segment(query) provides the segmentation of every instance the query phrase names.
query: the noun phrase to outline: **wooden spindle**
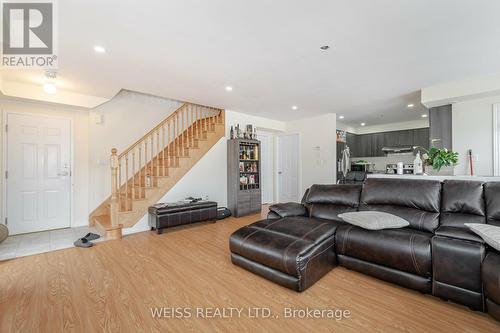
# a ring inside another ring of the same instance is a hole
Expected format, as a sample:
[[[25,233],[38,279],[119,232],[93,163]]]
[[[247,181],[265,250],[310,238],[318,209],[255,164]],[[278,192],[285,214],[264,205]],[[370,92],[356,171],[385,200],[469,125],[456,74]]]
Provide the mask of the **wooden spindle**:
[[[118,161],[118,191],[119,207],[119,211],[123,211],[122,197],[121,184],[122,173],[121,168],[122,161],[120,158]]]
[[[128,182],[129,184],[128,170],[129,166],[128,165],[129,163],[128,152],[125,156],[125,210],[128,211],[129,209],[129,189]]]
[[[167,145],[166,149],[167,155],[167,159],[169,159],[168,166],[169,167],[172,165],[171,160],[171,154],[170,150],[171,146],[170,147],[171,129],[171,121],[168,121],[167,134]]]
[[[136,150],[135,147],[132,151],[132,199],[137,199],[136,186],[136,170],[135,172],[136,160],[135,156],[136,152]]]
[[[180,156],[184,156],[185,149],[184,146],[184,109],[183,107],[180,111],[179,115],[180,121]]]
[[[140,198],[143,198],[142,184],[142,180],[145,175],[143,171],[142,162],[142,143],[140,143],[138,149],[138,160],[139,178],[139,186],[138,184],[140,191]]]
[[[118,225],[118,220],[119,204],[118,197],[119,199],[118,184],[118,164],[119,166],[118,160],[117,149],[113,148],[111,151],[110,163],[111,173],[111,190],[112,190],[110,206],[110,221],[113,226]]]
[[[151,153],[149,166],[150,176],[150,180],[151,184],[149,185],[153,186],[154,184],[153,179],[154,167],[153,163],[154,157],[154,143],[153,134],[151,134],[150,139],[150,145]]]
[[[160,135],[159,131],[156,131],[157,145],[157,153],[156,157],[157,167],[157,176],[160,176]]]
[[[167,161],[165,157],[165,151],[166,147],[165,138],[165,125],[163,124],[161,128],[162,130],[162,157],[163,171],[163,175],[166,176],[167,174]]]

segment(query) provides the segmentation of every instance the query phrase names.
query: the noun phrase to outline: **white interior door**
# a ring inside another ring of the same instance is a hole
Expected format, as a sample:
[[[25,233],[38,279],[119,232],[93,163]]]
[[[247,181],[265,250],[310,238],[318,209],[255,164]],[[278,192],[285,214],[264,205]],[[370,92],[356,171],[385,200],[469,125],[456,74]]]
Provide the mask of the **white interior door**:
[[[273,139],[274,136],[272,132],[263,131],[259,130],[257,133],[257,137],[261,144],[261,185],[262,203],[265,204],[273,203],[274,181],[273,173],[274,163],[273,159],[274,154]]]
[[[277,137],[277,144],[278,154],[277,159],[278,181],[278,198],[279,202],[299,202],[299,134],[287,134],[285,135],[281,135]]]
[[[7,150],[6,187],[7,192],[6,205],[6,216],[9,228],[12,234],[17,234],[69,227],[71,212],[71,121],[66,119],[9,113],[7,117],[7,137],[6,146]]]

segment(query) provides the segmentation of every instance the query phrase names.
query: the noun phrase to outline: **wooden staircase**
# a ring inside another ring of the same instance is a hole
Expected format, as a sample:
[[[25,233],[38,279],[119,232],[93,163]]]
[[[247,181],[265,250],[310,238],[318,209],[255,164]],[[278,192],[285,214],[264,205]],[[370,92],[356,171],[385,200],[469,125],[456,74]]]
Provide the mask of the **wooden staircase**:
[[[111,152],[110,164],[111,168],[111,196],[98,206],[89,216],[90,225],[94,225],[109,239],[118,239],[122,237],[122,229],[134,226],[147,212],[149,206],[159,201],[225,134],[224,110],[189,103],[185,103],[173,113],[136,142],[119,155],[114,147]]]

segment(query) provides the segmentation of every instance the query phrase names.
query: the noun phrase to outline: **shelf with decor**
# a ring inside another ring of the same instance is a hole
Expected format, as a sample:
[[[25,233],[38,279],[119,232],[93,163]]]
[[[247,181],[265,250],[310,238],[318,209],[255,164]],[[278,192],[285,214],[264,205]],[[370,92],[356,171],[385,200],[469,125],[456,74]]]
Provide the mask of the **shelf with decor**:
[[[236,217],[243,216],[255,213],[260,212],[261,208],[261,174],[260,151],[260,141],[252,139],[230,139],[227,144],[228,154],[227,168],[228,174],[228,207]]]

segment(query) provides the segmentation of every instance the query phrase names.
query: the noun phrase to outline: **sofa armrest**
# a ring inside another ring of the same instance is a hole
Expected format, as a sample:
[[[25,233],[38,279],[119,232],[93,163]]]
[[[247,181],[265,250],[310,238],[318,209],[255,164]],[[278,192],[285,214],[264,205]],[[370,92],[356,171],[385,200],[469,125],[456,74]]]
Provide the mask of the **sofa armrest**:
[[[295,216],[307,216],[307,210],[305,206],[299,203],[289,202],[291,203],[283,203],[271,205],[269,208],[270,212],[268,216],[270,215],[276,218],[276,215],[280,217],[282,218],[286,217]],[[274,215],[270,213],[274,213],[275,215]]]
[[[485,243],[483,239],[466,227],[441,226],[433,232],[436,236],[447,237],[449,238],[475,242],[483,244]]]

